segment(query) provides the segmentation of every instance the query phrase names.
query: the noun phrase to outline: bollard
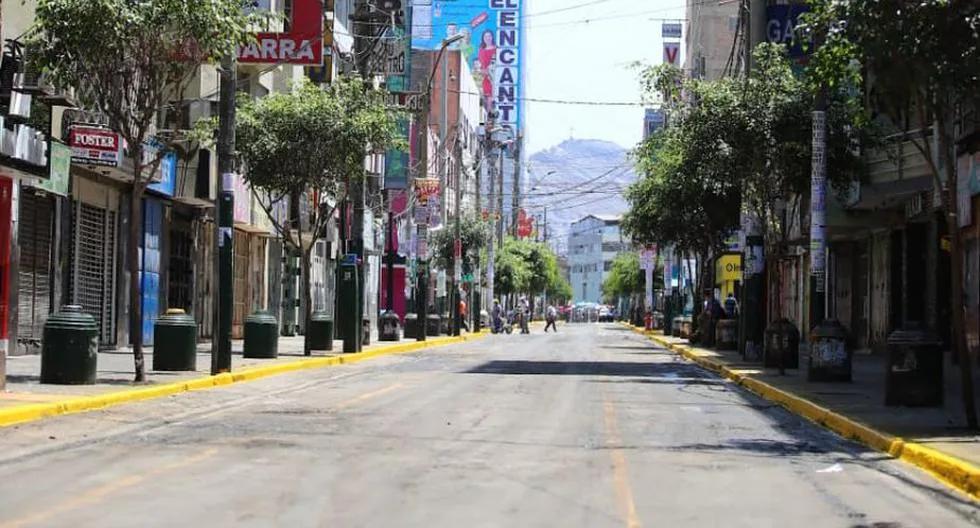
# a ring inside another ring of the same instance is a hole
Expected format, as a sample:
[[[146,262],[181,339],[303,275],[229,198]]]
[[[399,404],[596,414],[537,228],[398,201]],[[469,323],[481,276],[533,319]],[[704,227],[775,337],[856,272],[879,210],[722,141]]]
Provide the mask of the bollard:
[[[334,337],[333,333],[334,329],[334,323],[332,317],[325,312],[322,311],[312,314],[308,330],[310,346],[311,350],[322,350],[329,351],[333,350],[333,345]]]
[[[152,366],[153,371],[196,371],[197,349],[197,326],[195,320],[182,309],[168,309],[165,314],[157,319],[154,326],[154,342]]]
[[[275,317],[264,311],[259,311],[245,318],[244,330],[243,358],[274,359],[278,357],[278,323]]]
[[[94,384],[96,380],[98,349],[98,326],[92,316],[82,312],[82,307],[77,305],[63,306],[61,311],[49,317],[44,326],[43,334],[40,383],[61,384]]]

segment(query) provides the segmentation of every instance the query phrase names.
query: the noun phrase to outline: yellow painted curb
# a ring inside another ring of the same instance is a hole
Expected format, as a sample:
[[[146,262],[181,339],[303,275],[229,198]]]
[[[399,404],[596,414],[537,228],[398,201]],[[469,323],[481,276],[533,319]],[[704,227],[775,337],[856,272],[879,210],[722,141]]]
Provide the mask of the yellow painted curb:
[[[721,363],[694,353],[690,346],[666,341],[656,332],[648,331],[626,324],[628,328],[647,337],[658,344],[707,369],[716,372],[748,390],[844,437],[864,444],[872,448],[920,468],[944,483],[966,494],[976,500],[980,500],[980,468],[966,461],[921,444],[910,442],[877,430],[867,425],[830,410],[798,396],[733,370]]]
[[[400,343],[352,354],[304,359],[291,362],[245,368],[233,373],[225,373],[166,384],[113,392],[93,396],[77,397],[49,403],[40,403],[16,406],[0,410],[0,428],[56,416],[93,410],[126,403],[163,397],[184,392],[210,389],[236,383],[245,382],[296,371],[356,363],[369,359],[386,355],[399,354],[474,340],[490,334],[484,331],[479,333],[453,337],[435,337],[422,342]]]

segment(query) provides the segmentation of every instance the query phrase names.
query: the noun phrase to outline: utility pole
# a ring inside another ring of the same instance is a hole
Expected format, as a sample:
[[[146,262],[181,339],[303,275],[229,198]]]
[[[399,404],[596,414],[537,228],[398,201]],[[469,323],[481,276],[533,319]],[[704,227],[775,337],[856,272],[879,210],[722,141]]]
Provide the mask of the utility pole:
[[[514,143],[514,169],[512,185],[512,203],[511,226],[512,237],[518,238],[519,226],[520,192],[520,182],[521,164],[520,159],[522,136],[519,134]]]
[[[496,222],[494,210],[494,204],[496,185],[494,154],[492,151],[492,133],[493,127],[491,118],[488,123],[485,133],[484,140],[484,159],[488,166],[488,207],[489,217],[492,222]],[[488,312],[492,310],[494,299],[495,263],[495,253],[496,223],[494,223],[490,235],[490,242],[487,249],[488,262],[486,272],[487,296],[487,303]]]
[[[497,201],[496,208],[497,216],[495,217],[497,237],[497,245],[498,249],[502,249],[504,236],[503,203],[503,191],[504,187],[503,182],[504,163],[503,165],[504,155],[503,145],[499,145],[499,150],[498,154],[499,164],[497,175]]]
[[[234,297],[233,284],[234,267],[233,258],[233,244],[235,156],[235,128],[236,112],[235,101],[237,76],[235,58],[231,53],[222,58],[220,75],[219,124],[217,143],[218,171],[221,176],[218,199],[216,205],[216,279],[217,301],[214,305],[213,317],[215,322],[212,340],[212,354],[211,371],[212,375],[231,371],[232,363],[231,335]]]

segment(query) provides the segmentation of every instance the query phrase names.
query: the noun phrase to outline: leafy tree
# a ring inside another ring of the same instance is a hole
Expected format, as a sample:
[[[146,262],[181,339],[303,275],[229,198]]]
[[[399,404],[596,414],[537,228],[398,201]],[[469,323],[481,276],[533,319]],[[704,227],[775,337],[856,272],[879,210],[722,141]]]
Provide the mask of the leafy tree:
[[[957,200],[958,178],[955,153],[958,134],[969,132],[964,115],[980,106],[980,6],[975,0],[924,0],[917,2],[898,0],[809,0],[813,11],[806,16],[800,29],[818,43],[808,70],[814,89],[849,92],[852,106],[862,106],[865,92],[873,109],[880,112],[921,153],[933,178],[935,188],[941,190],[950,241],[951,319],[953,347],[960,361],[964,405],[968,426],[975,429],[978,425],[971,373],[972,368],[965,335],[963,284],[963,245],[957,218],[959,213]]]
[[[468,273],[472,272],[476,260],[486,245],[489,239],[489,235],[492,224],[481,219],[470,217],[461,217],[460,230],[463,259],[463,272]],[[430,246],[435,264],[445,269],[451,269],[454,257],[455,233],[454,229],[448,228],[439,230],[434,232],[430,231]]]
[[[37,52],[36,61],[59,87],[74,87],[82,105],[105,116],[110,126],[128,143],[133,172],[127,254],[129,285],[130,338],[133,345],[136,381],[145,381],[142,322],[142,300],[139,268],[139,239],[142,232],[142,197],[151,175],[157,171],[168,146],[180,137],[180,131],[167,135],[154,132],[156,115],[169,101],[179,98],[202,64],[213,62],[247,40],[251,24],[259,20],[244,13],[241,0],[40,0],[37,5],[36,22],[31,45]],[[152,155],[144,145],[152,138],[164,146]]]
[[[571,297],[571,288],[561,275],[556,256],[548,244],[509,237],[505,240],[502,250],[495,256],[495,290],[504,295],[521,293],[535,295],[544,293],[566,298]]]
[[[613,261],[610,271],[602,285],[602,291],[607,300],[643,292],[645,287],[645,277],[643,272],[640,268],[639,255],[634,252],[625,252],[617,255]]]
[[[385,107],[383,93],[356,79],[340,78],[327,88],[318,87],[307,81],[299,82],[291,93],[277,93],[255,100],[241,99],[236,132],[236,140],[245,169],[245,177],[259,203],[267,213],[287,247],[300,255],[305,305],[304,321],[309,324],[312,308],[310,295],[311,257],[315,241],[323,237],[336,207],[344,198],[351,183],[364,177],[364,157],[370,149],[383,149],[397,142],[396,118]],[[289,211],[285,218],[274,212],[274,208],[288,197]],[[310,354],[309,332],[304,341],[305,354]]]
[[[624,228],[636,241],[672,244],[683,254],[693,254],[705,263],[709,255],[722,247],[723,240],[738,226],[740,213],[744,209],[760,219],[770,259],[777,258],[787,242],[790,225],[801,226],[809,194],[811,157],[811,111],[814,99],[805,81],[795,76],[783,46],[763,43],[754,49],[755,67],[746,79],[726,78],[714,81],[682,80],[676,69],[662,66],[645,70],[641,76],[648,97],[659,96],[668,112],[668,128],[643,142],[632,154],[643,177],[625,193],[630,209],[624,219]],[[852,136],[869,136],[854,108],[833,97],[828,112],[828,178],[835,189],[843,189],[862,174],[860,161],[850,148]],[[702,283],[711,267],[702,265]]]

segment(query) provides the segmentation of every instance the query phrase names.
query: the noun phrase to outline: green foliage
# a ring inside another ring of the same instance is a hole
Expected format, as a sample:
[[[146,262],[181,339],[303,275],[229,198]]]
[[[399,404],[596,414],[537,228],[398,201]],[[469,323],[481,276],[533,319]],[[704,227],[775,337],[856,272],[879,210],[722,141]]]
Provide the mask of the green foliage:
[[[625,194],[631,207],[624,219],[624,230],[637,241],[675,244],[680,250],[699,254],[720,248],[723,240],[736,227],[743,206],[760,216],[770,244],[782,235],[785,224],[777,210],[778,204],[793,195],[809,195],[811,156],[811,111],[814,100],[805,83],[794,75],[783,46],[761,43],[754,52],[755,67],[748,79],[722,79],[715,81],[687,80],[669,98],[669,127],[642,143],[632,154],[643,177]],[[855,122],[848,106],[833,102],[828,110],[828,178],[838,190],[860,176],[861,163],[850,148],[853,136],[861,130],[843,124]],[[647,70],[643,86],[666,90],[680,81],[672,69],[660,67]]]
[[[603,296],[610,299],[622,296],[626,296],[644,291],[645,285],[645,277],[643,272],[640,268],[639,255],[634,252],[626,252],[616,255],[609,273],[602,284]]]
[[[482,220],[463,216],[460,223],[460,233],[464,258],[463,265],[463,272],[468,273],[472,271],[472,265],[479,256],[481,250],[486,246],[493,224]],[[452,269],[455,235],[454,221],[452,219],[447,226],[437,231],[430,231],[430,247],[435,264],[445,269]]]
[[[319,191],[333,195],[339,184],[362,178],[364,173],[364,158],[370,149],[380,150],[397,143],[396,116],[385,108],[383,92],[370,87],[357,78],[340,78],[328,87],[321,88],[305,80],[297,84],[291,93],[276,93],[256,100],[240,98],[236,132],[238,151],[247,169],[245,179],[254,187],[279,196],[300,192]]]
[[[31,37],[31,47],[38,52],[32,59],[61,87],[75,87],[82,103],[106,115],[109,125],[132,144],[140,145],[146,140],[157,112],[172,98],[177,97],[201,64],[213,61],[227,53],[233,53],[237,45],[251,38],[249,27],[260,20],[257,15],[244,14],[241,0],[39,0],[36,12],[36,29]]]
[[[505,295],[516,293],[538,294],[547,292],[550,296],[567,299],[571,297],[571,288],[561,275],[556,256],[550,246],[543,243],[511,238],[506,238],[502,249],[495,257],[495,290]]]

